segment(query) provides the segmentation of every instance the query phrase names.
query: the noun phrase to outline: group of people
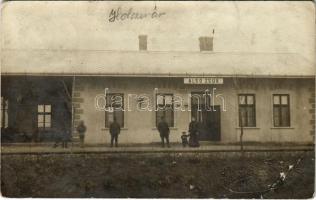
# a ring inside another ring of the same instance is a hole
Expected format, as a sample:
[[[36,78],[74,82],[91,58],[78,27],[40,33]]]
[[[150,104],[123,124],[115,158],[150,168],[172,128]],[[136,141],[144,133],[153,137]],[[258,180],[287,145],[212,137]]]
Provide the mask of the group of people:
[[[63,132],[56,135],[55,136],[55,142],[53,146],[55,148],[61,143],[62,148],[68,148],[68,142],[71,141],[71,135],[69,130],[67,130],[63,129],[66,131],[60,131]],[[86,130],[86,126],[85,126],[83,121],[80,121],[79,124],[76,129],[79,135],[80,141],[80,147],[83,147],[84,142],[84,138]]]
[[[199,147],[199,142],[198,135],[199,133],[198,124],[193,116],[192,120],[189,125],[189,133],[187,136],[186,132],[182,132],[181,139],[183,147],[189,146],[190,147]],[[162,148],[163,147],[165,147],[165,142],[168,148],[169,146],[170,148],[169,139],[170,129],[168,123],[166,122],[164,117],[161,117],[161,121],[157,124],[157,128],[160,135]],[[109,131],[111,138],[111,147],[116,146],[114,147],[118,147],[118,137],[120,133],[121,129],[120,125],[117,121],[115,117],[114,118],[112,123],[110,123]],[[80,143],[80,147],[84,147],[84,143],[85,133],[87,129],[84,123],[84,121],[80,121],[76,129],[79,135]],[[63,147],[67,148],[67,142],[63,141],[62,143]],[[55,148],[57,145],[57,143],[55,143]]]
[[[183,147],[189,146],[190,147],[199,147],[199,136],[198,138],[199,133],[198,124],[195,119],[196,118],[192,117],[192,120],[189,125],[189,133],[187,136],[186,132],[182,132],[181,140],[182,142]],[[162,147],[165,147],[165,141],[166,139],[167,146],[170,147],[169,141],[169,137],[170,131],[168,123],[166,122],[164,117],[161,117],[161,121],[158,123],[157,128],[160,134]],[[188,139],[189,137],[189,141]]]
[[[115,142],[115,147],[118,147],[118,136],[120,133],[121,129],[120,125],[117,121],[115,117],[112,123],[110,125],[109,130],[111,137],[111,148]],[[86,130],[86,126],[85,126],[83,121],[80,121],[79,125],[77,127],[77,131],[79,135],[80,141],[80,147],[84,147],[84,139]]]

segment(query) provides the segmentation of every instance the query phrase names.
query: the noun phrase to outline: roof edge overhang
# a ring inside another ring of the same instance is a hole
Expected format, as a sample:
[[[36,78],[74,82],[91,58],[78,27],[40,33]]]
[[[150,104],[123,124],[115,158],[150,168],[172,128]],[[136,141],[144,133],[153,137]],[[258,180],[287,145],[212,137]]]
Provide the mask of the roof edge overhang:
[[[145,73],[143,74],[139,73],[135,74],[127,74],[121,73],[109,74],[87,73],[1,73],[1,76],[62,76],[60,77],[67,76],[76,76],[83,77],[87,76],[104,77],[138,77],[142,78],[146,77],[159,78],[173,77],[174,78],[196,77],[201,78],[203,77],[207,78],[213,77],[234,78],[296,78],[315,79],[316,75],[271,75],[267,74],[267,75],[245,74],[230,74],[232,75],[226,74],[173,74],[149,74]]]

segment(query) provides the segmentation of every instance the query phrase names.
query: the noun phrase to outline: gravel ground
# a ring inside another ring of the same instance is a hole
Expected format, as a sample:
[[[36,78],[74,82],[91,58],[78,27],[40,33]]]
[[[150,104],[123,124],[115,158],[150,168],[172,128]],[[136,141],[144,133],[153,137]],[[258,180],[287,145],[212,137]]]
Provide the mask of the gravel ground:
[[[295,154],[283,152],[264,153],[260,156],[245,157],[233,156],[221,157],[206,153],[186,153],[120,154],[53,154],[31,155],[2,155],[1,174],[1,187],[2,195],[8,197],[95,197],[112,198],[119,197],[124,198],[128,197],[141,198],[312,198],[314,191],[314,151]],[[269,187],[278,181],[282,171],[286,176],[283,182],[279,182],[275,188],[267,191]],[[291,172],[287,170],[292,167]]]

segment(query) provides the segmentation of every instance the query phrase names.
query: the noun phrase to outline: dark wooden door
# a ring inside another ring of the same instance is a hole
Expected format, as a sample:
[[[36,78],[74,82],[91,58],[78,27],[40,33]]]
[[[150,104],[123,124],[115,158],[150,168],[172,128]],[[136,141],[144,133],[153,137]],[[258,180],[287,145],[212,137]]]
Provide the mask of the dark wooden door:
[[[207,123],[206,121],[207,129],[208,131],[210,136],[209,136],[211,141],[220,141],[221,137],[220,132],[221,125],[220,127],[220,106],[214,106],[215,109],[211,111],[207,111]]]
[[[220,133],[220,106],[214,106],[215,109],[210,111],[211,110],[202,110],[198,112],[201,112],[202,118],[198,121],[199,131],[199,140],[204,141],[220,141],[221,138]]]
[[[209,97],[206,97],[201,93],[192,93],[192,95],[196,95],[195,96],[191,98],[191,117],[194,117],[198,123],[199,135],[199,140],[204,141],[220,141],[221,137],[220,132],[220,106],[218,105],[214,105],[214,106],[210,104],[210,99],[204,99]],[[199,98],[199,101],[196,100]]]

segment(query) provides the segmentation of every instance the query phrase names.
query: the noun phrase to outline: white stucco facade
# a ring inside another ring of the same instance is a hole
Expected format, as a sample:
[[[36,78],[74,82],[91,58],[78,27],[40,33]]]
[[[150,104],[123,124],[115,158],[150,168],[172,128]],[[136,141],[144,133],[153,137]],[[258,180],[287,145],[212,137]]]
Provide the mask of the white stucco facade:
[[[154,102],[154,88],[158,88],[160,92],[171,93],[183,97],[183,107],[185,111],[174,111],[175,126],[171,128],[170,137],[170,142],[180,142],[181,131],[188,131],[188,127],[191,117],[189,96],[191,92],[198,91],[203,91],[208,88],[211,92],[216,87],[216,94],[221,94],[225,99],[225,107],[226,111],[223,111],[223,101],[219,98],[215,98],[215,105],[221,105],[220,120],[220,132],[221,138],[219,143],[233,143],[239,141],[240,129],[238,125],[238,94],[254,94],[256,99],[256,127],[244,127],[244,141],[267,142],[280,142],[313,143],[313,135],[312,106],[311,102],[314,86],[314,79],[244,79],[247,81],[236,86],[232,78],[225,78],[223,85],[183,85],[183,78],[172,79],[164,78],[117,78],[95,77],[76,77],[76,82],[80,91],[76,91],[77,95],[81,102],[77,104],[81,114],[76,115],[77,119],[84,120],[87,126],[87,130],[85,142],[89,144],[104,143],[110,143],[110,138],[109,131],[105,126],[105,112],[95,109],[95,97],[100,94],[104,94],[104,89],[108,88],[109,93],[123,93],[125,106],[124,123],[119,139],[120,143],[151,143],[160,141],[159,133],[155,127],[155,122],[156,118],[155,111],[141,111],[136,109],[137,101],[132,99],[129,100],[131,112],[127,108],[127,98],[129,94],[145,94]],[[274,127],[273,122],[273,107],[272,94],[289,94],[290,102],[290,127]]]

